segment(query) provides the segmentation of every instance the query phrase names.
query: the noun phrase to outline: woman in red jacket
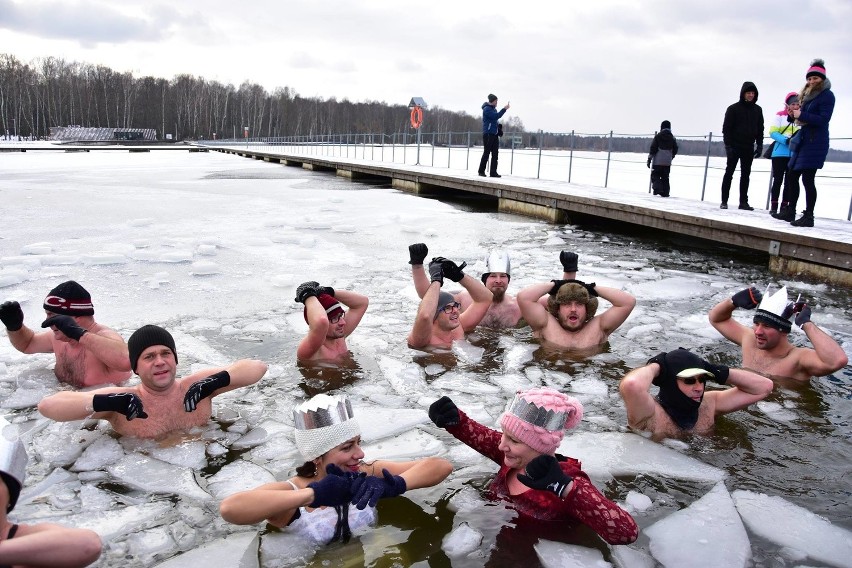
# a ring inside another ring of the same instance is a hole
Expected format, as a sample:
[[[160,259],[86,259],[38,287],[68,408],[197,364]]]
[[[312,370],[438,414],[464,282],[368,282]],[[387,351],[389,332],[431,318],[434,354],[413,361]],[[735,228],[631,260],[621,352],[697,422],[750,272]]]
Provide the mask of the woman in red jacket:
[[[470,447],[499,464],[500,468],[489,488],[492,492],[511,501],[517,513],[542,520],[577,520],[589,526],[609,544],[626,544],[634,542],[638,535],[638,527],[630,515],[599,492],[582,469],[579,461],[555,453],[564,435],[564,430],[575,427],[582,418],[583,408],[579,401],[550,388],[536,388],[517,394],[507,407],[500,420],[502,433],[479,424],[457,408],[451,399],[445,396],[430,405],[429,415],[433,422]]]

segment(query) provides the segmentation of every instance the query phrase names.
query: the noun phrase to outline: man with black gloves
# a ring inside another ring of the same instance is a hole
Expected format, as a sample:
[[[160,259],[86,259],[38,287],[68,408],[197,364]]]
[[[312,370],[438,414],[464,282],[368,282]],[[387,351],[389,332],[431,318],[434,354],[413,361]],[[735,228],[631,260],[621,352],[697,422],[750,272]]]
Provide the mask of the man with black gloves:
[[[560,256],[567,278],[532,285],[525,288],[518,294],[517,299],[523,317],[534,331],[534,336],[558,348],[581,350],[593,348],[605,344],[610,334],[626,320],[635,306],[635,298],[627,292],[574,279],[577,268],[576,254],[564,251]],[[596,315],[599,296],[613,305],[601,314]],[[548,296],[546,303],[541,302],[544,296]]]
[[[481,282],[463,272],[466,262],[459,265],[448,259],[436,256],[428,265],[429,281],[420,303],[413,327],[408,337],[408,343],[411,348],[422,349],[428,346],[451,347],[453,341],[463,339],[465,334],[473,331],[483,318],[491,304],[493,295]],[[445,277],[460,284],[471,296],[472,304],[464,310],[452,294],[441,290]],[[416,284],[418,271],[423,273],[422,264],[427,252],[426,245],[419,244],[410,249],[412,268]]]
[[[339,360],[349,354],[345,338],[349,336],[359,324],[368,307],[369,301],[366,296],[345,290],[336,291],[330,287],[321,285],[313,280],[302,284],[297,288],[295,301],[304,304],[304,317],[309,327],[308,333],[300,342],[297,349],[297,357],[300,361],[315,360],[333,361]],[[344,306],[350,309],[345,311]]]
[[[68,281],[60,284],[50,291],[42,304],[47,318],[40,325],[50,330],[38,332],[24,325],[24,313],[18,301],[6,301],[0,305],[0,319],[6,327],[8,336],[13,347],[24,354],[54,353],[56,361],[54,373],[59,381],[77,387],[85,387],[110,383],[119,384],[131,376],[127,347],[122,337],[112,329],[95,322],[93,305],[89,292],[75,281]]]
[[[764,121],[761,107],[757,105],[758,91],[754,83],[746,80],[741,87],[739,101],[727,107],[723,124],[723,139],[727,161],[721,188],[721,209],[726,209],[734,172],[738,161],[741,169],[740,184],[739,210],[753,210],[748,201],[749,178],[753,159],[761,157],[764,126]]]
[[[84,392],[63,391],[44,398],[37,407],[44,416],[61,422],[79,420],[89,417],[108,420],[117,434],[159,439],[170,433],[206,425],[212,414],[212,398],[228,391],[254,384],[266,373],[267,365],[261,361],[245,359],[237,361],[228,367],[201,370],[181,379],[175,379],[178,361],[174,339],[168,331],[155,325],[146,325],[134,332],[128,341],[130,366],[140,379],[140,384],[129,388],[110,387]]]
[[[834,373],[848,364],[848,358],[843,349],[833,338],[811,321],[811,309],[805,302],[788,302],[786,287],[782,287],[775,294],[763,296],[754,286],[740,291],[715,305],[708,314],[711,325],[725,337],[742,348],[742,366],[771,378],[789,378],[801,381]],[[794,316],[794,323],[804,332],[814,348],[796,347],[788,339],[792,327],[789,319]],[[756,308],[752,328],[742,324],[732,318],[736,308],[750,310]]]
[[[742,409],[765,398],[773,389],[772,381],[753,372],[709,363],[686,349],[682,348],[652,357],[645,366],[632,370],[620,382],[619,389],[627,410],[628,425],[637,430],[652,432],[655,439],[672,437],[685,433],[707,434],[711,431],[718,416]],[[724,390],[704,391],[707,380],[732,387]],[[657,397],[652,396],[649,391],[652,384],[660,388]]]

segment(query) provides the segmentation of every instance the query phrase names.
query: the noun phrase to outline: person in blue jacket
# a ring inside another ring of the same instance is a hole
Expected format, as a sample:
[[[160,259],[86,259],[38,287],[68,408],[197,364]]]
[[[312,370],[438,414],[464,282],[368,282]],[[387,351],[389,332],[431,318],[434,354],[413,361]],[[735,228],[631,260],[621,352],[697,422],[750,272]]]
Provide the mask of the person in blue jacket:
[[[806,84],[800,95],[800,109],[792,112],[793,116],[801,126],[801,131],[791,144],[790,174],[784,192],[784,196],[778,218],[789,222],[795,227],[814,227],[814,209],[817,197],[815,182],[816,171],[824,166],[829,147],[829,124],[835,104],[835,97],[831,89],[831,81],[827,78],[824,60],[814,59],[806,73]],[[794,220],[796,205],[799,194],[799,181],[800,177],[806,193],[806,207],[799,219]]]
[[[771,204],[770,213],[772,217],[778,218],[778,212],[779,198],[783,184],[788,174],[788,168],[790,157],[789,141],[795,132],[801,128],[795,122],[791,112],[800,108],[797,92],[791,92],[786,95],[784,108],[777,112],[769,129],[769,135],[774,140],[771,154],[772,182],[770,191],[771,197]]]
[[[486,176],[485,169],[490,157],[490,177],[501,178],[497,171],[499,142],[498,131],[498,121],[510,107],[509,102],[499,111],[496,110],[498,98],[493,94],[488,94],[488,101],[482,104],[483,117],[482,121],[483,129],[483,142],[484,148],[478,171],[479,176]]]

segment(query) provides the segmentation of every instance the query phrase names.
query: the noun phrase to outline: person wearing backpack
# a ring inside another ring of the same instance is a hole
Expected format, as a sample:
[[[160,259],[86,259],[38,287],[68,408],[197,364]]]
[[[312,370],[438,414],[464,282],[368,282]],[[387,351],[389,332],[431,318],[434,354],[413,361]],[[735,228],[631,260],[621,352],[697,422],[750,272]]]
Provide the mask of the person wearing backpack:
[[[671,122],[665,119],[661,124],[659,133],[655,135],[651,145],[647,163],[647,167],[652,168],[651,175],[651,181],[653,194],[663,197],[669,197],[670,193],[669,177],[672,161],[678,150],[677,142],[671,131]]]

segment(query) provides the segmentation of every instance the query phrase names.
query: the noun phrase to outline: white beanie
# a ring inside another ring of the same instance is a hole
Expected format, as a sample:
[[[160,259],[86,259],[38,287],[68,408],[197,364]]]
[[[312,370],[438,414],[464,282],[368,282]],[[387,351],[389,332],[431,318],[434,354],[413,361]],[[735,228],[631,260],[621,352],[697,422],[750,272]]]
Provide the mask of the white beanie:
[[[361,434],[360,427],[355,419],[349,400],[343,396],[337,397],[324,394],[318,394],[294,409],[295,439],[296,445],[305,460],[311,461],[324,454],[335,447]]]

